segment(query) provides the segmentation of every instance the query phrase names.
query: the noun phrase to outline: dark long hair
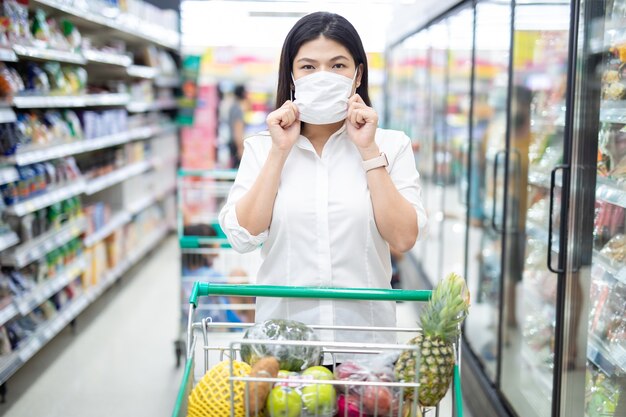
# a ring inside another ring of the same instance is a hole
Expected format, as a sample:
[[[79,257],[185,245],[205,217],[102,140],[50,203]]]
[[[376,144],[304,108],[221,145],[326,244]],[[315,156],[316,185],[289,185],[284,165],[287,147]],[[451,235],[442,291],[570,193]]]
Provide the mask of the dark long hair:
[[[276,99],[276,108],[281,107],[286,101],[291,99],[292,73],[292,63],[300,48],[305,43],[321,36],[335,41],[347,48],[354,60],[357,68],[363,63],[360,86],[356,90],[366,104],[371,106],[368,90],[368,71],[367,58],[359,35],[351,23],[340,15],[326,12],[315,12],[301,18],[289,32],[284,42],[281,54]]]

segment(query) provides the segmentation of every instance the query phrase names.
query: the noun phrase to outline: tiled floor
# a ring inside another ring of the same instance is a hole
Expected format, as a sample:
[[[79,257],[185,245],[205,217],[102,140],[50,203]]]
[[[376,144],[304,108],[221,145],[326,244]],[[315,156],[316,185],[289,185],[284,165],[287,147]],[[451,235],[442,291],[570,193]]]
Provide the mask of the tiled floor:
[[[179,333],[179,258],[176,239],[169,239],[143,263],[79,317],[75,335],[67,328],[37,355],[8,382],[7,404],[0,405],[0,414],[12,417],[85,417],[116,416],[151,417],[170,416],[182,375],[180,369],[176,369],[173,344]],[[417,319],[417,306],[413,303],[401,303],[398,307],[399,326],[415,327]],[[411,262],[407,258],[402,264],[405,285],[416,288],[418,280]],[[442,401],[440,416],[451,417],[449,397]]]

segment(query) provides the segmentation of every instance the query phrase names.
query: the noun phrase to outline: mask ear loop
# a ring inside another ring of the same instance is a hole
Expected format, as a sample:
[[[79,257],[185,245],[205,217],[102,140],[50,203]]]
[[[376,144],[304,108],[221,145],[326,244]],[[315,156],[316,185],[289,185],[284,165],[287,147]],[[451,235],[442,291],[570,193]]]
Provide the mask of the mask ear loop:
[[[290,85],[290,98],[292,102],[294,101],[294,97],[295,81],[295,80],[292,72],[291,74],[291,78],[293,82],[293,89]]]

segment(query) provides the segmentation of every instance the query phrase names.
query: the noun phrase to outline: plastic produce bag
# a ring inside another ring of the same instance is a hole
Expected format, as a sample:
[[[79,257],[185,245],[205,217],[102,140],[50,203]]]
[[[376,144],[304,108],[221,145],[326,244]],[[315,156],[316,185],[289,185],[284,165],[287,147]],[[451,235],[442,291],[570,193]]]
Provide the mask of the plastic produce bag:
[[[297,346],[288,346],[273,344],[250,344],[242,343],[241,354],[243,360],[253,366],[261,358],[267,356],[273,356],[279,361],[281,370],[294,371],[301,371],[320,364],[322,353],[321,347],[310,346],[305,343]],[[319,341],[318,337],[311,328],[298,321],[278,319],[271,319],[255,325],[247,329],[243,339],[287,341]]]
[[[340,394],[338,404],[339,415],[357,416],[362,415],[368,416],[375,415],[397,415],[401,397],[403,393],[401,388],[394,388],[383,386],[372,386],[348,385],[346,389],[343,385],[338,389]],[[335,369],[335,377],[339,380],[381,382],[395,382],[394,364],[401,352],[393,352],[377,355],[367,359],[344,362]]]

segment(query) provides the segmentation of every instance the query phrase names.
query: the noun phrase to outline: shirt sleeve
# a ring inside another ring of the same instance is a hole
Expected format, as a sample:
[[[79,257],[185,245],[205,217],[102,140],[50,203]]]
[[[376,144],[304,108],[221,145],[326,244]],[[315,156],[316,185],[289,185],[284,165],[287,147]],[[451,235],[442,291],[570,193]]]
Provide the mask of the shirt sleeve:
[[[410,140],[406,135],[402,135],[402,145],[394,160],[390,162],[390,169],[389,173],[393,182],[400,193],[415,209],[417,214],[418,232],[418,240],[422,239],[426,235],[427,229],[427,216],[422,201],[422,194],[420,182],[420,177],[415,165],[415,160]]]
[[[244,150],[235,181],[231,189],[226,203],[220,212],[219,217],[219,223],[233,249],[241,253],[250,252],[258,248],[268,238],[268,231],[266,230],[255,236],[250,234],[248,230],[241,226],[237,218],[236,209],[236,204],[251,188],[259,174],[261,167],[261,162],[247,139],[244,143]]]

